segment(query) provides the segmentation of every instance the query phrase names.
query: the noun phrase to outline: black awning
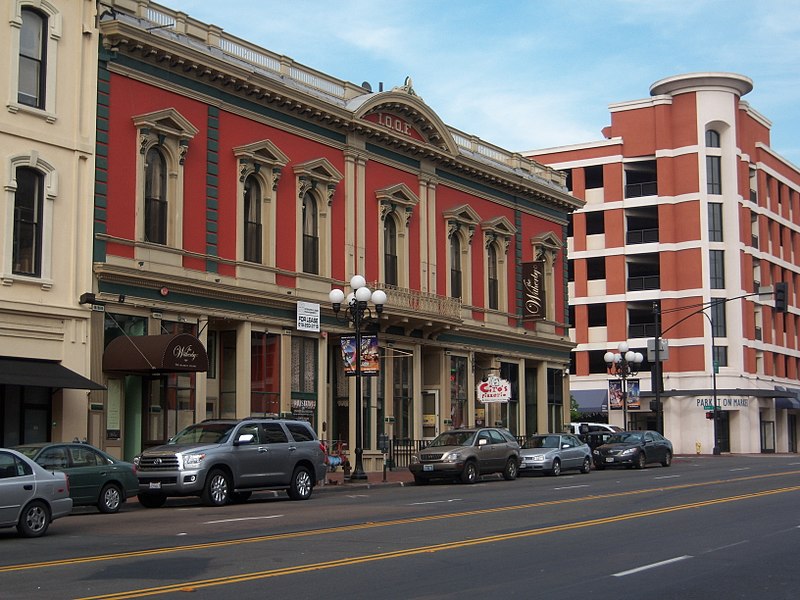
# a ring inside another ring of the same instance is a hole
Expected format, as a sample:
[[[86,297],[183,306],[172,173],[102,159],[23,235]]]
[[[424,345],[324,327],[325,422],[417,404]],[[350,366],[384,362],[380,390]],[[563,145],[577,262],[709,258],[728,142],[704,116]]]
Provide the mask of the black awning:
[[[54,361],[0,357],[0,384],[25,386],[30,387],[42,387],[76,389],[97,390],[105,390],[105,387],[86,378]]]
[[[109,343],[103,355],[103,371],[108,373],[131,374],[153,374],[183,372],[204,372],[208,370],[208,357],[202,342],[195,336],[185,333],[160,335],[130,336],[124,335],[116,338]]]

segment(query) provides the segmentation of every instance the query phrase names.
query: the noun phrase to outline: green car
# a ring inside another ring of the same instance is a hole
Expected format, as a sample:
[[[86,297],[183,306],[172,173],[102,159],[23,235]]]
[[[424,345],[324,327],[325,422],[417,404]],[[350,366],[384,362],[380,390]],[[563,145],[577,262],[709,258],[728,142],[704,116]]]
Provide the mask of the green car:
[[[53,443],[37,443],[18,446],[13,448],[33,460],[45,469],[52,471],[62,471],[68,475],[70,496],[73,500],[74,505],[96,505],[102,513],[115,513],[126,500],[138,493],[138,479],[133,464],[119,460],[88,444],[76,442],[68,443],[51,442]]]

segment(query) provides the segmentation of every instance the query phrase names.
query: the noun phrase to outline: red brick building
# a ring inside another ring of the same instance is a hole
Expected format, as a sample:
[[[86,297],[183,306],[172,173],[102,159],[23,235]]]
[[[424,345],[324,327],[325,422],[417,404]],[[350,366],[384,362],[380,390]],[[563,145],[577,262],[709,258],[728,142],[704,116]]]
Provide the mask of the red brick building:
[[[448,127],[419,96],[409,77],[402,86],[376,91],[342,81],[153,3],[117,0],[99,17],[103,45],[99,66],[97,170],[95,203],[94,262],[96,311],[93,324],[94,376],[108,385],[108,393],[94,392],[90,423],[92,440],[128,458],[142,447],[162,441],[190,422],[210,417],[241,417],[253,414],[293,415],[311,420],[322,437],[354,444],[354,380],[345,376],[340,339],[353,331],[335,318],[327,294],[358,273],[387,294],[388,302],[370,332],[377,335],[380,374],[364,378],[365,467],[379,469],[378,434],[409,441],[429,438],[446,427],[501,423],[517,433],[560,430],[570,405],[564,374],[572,346],[567,333],[566,234],[569,213],[583,204],[567,193],[564,174]],[[476,403],[475,385],[492,374],[509,382],[513,393],[509,403]],[[180,333],[194,338],[190,362],[178,365],[164,355],[175,350]]]

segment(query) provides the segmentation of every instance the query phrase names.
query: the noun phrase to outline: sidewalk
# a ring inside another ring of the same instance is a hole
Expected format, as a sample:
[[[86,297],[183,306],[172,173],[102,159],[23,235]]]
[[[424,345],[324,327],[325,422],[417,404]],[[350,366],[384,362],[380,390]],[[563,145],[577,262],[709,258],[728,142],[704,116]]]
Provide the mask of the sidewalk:
[[[344,491],[356,489],[367,489],[386,486],[398,486],[413,485],[414,480],[412,475],[408,468],[398,468],[391,470],[387,469],[386,472],[366,472],[367,480],[350,481],[349,478],[345,478],[343,470],[339,467],[333,472],[327,472],[325,483],[317,486],[316,491]]]

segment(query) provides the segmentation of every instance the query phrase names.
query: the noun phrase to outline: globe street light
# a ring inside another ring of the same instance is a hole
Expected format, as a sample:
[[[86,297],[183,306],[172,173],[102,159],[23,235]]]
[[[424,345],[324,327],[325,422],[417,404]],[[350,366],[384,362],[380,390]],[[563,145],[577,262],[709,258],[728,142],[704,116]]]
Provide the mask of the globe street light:
[[[628,429],[627,409],[628,399],[628,378],[637,375],[644,359],[641,353],[630,350],[626,342],[620,342],[618,345],[618,352],[614,353],[610,351],[605,353],[604,360],[606,362],[609,374],[617,377],[622,381],[622,385],[623,429]]]
[[[350,281],[350,286],[353,291],[346,296],[341,289],[332,289],[328,296],[337,319],[343,323],[352,323],[355,331],[355,376],[356,380],[355,399],[355,464],[349,480],[366,480],[367,476],[363,468],[362,378],[362,328],[383,312],[383,306],[388,298],[383,290],[371,291],[366,285],[365,277],[355,274]],[[371,300],[375,310],[375,316],[368,305]],[[345,309],[341,312],[342,302],[346,301]]]

